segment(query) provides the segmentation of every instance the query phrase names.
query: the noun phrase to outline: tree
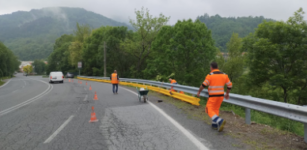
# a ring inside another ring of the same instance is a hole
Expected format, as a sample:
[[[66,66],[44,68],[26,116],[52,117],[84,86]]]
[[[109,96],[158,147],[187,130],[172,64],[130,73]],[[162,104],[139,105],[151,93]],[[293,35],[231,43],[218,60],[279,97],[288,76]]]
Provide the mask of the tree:
[[[239,37],[244,37],[248,35],[249,33],[254,32],[256,27],[265,20],[270,21],[274,21],[271,19],[267,19],[262,16],[258,16],[254,17],[250,16],[246,17],[222,17],[219,15],[210,16],[207,14],[205,14],[196,18],[200,20],[200,21],[206,24],[207,28],[211,30],[212,32],[212,36],[215,41],[216,46],[220,49],[221,52],[227,52],[227,43],[231,37],[233,33],[238,33]]]
[[[77,68],[76,70],[77,64],[72,64],[72,66],[69,60],[70,58],[69,46],[74,39],[75,38],[71,35],[62,35],[61,37],[57,39],[54,45],[54,49],[53,51],[48,58],[48,61],[47,74],[52,71],[62,71],[65,75],[66,73],[67,72],[77,72]]]
[[[33,61],[32,65],[34,69],[34,72],[38,73],[36,74],[41,74],[45,73],[46,69],[46,65],[45,65],[44,61],[40,60],[34,60],[34,63]]]
[[[23,71],[28,74],[29,74],[33,71],[33,67],[30,65],[25,66],[23,67]]]
[[[173,26],[164,26],[159,33],[156,38],[152,45],[153,53],[153,59],[148,61],[148,65],[145,71],[144,71],[147,76],[152,77],[159,75],[169,76],[170,74],[175,73],[174,77],[178,82],[178,83],[190,85],[197,86],[204,81],[205,75],[209,73],[210,63],[214,58],[216,54],[216,47],[214,46],[214,42],[211,36],[211,31],[207,29],[206,25],[198,20],[194,22],[190,19],[188,20],[179,21]]]
[[[219,68],[226,73],[227,73],[231,81],[236,79],[242,75],[244,70],[244,57],[242,54],[242,40],[237,33],[233,33],[230,39],[231,40],[227,43],[227,47],[228,57],[227,56],[226,60],[220,61],[218,61],[222,63],[220,65],[219,63]],[[225,58],[221,57],[219,57],[223,59]]]
[[[104,65],[102,60],[104,59],[104,41],[106,44],[107,68],[107,73],[111,73],[115,68],[121,76],[129,76],[129,68],[135,61],[131,55],[123,50],[124,49],[120,47],[120,43],[127,37],[131,36],[131,32],[127,30],[127,27],[113,27],[107,26],[105,27],[101,27],[93,31],[91,36],[85,41],[82,53],[82,57],[84,61],[84,66],[83,71],[88,75],[102,75],[104,70]]]
[[[10,49],[8,49],[1,41],[0,43],[0,77],[9,76],[13,75],[13,73],[19,69],[20,62],[19,62],[17,58]]]
[[[306,43],[307,37],[306,33],[307,29],[306,21],[303,20],[304,11],[300,8],[287,22],[280,21],[274,22],[266,22],[266,21],[259,25],[255,32],[254,37],[250,36],[247,45],[246,43],[244,49],[248,50],[249,64],[250,71],[249,74],[251,80],[255,86],[267,83],[271,84],[271,88],[281,88],[283,92],[283,101],[287,103],[289,94],[297,91],[298,97],[297,101],[303,98],[306,100],[306,94],[302,91],[306,91],[307,69],[306,58],[307,60],[307,53],[306,51],[307,47]]]
[[[153,17],[153,16],[149,14],[149,10],[148,9],[144,10],[143,6],[141,10],[139,10],[135,11],[136,16],[136,20],[130,20],[131,25],[135,28],[136,31],[134,35],[133,35],[131,39],[127,39],[122,43],[122,47],[124,47],[128,53],[129,53],[133,56],[138,60],[135,66],[136,71],[137,70],[139,76],[140,74],[142,69],[146,67],[146,60],[149,58],[152,51],[151,45],[161,28],[168,22],[169,18],[170,17],[166,17],[162,14],[159,15],[159,17]]]
[[[80,26],[78,22],[76,26],[77,28],[74,32],[74,39],[71,43],[69,47],[70,57],[70,61],[71,65],[78,65],[76,64],[80,61],[82,61],[82,50],[84,41],[91,35],[91,28],[87,25]]]

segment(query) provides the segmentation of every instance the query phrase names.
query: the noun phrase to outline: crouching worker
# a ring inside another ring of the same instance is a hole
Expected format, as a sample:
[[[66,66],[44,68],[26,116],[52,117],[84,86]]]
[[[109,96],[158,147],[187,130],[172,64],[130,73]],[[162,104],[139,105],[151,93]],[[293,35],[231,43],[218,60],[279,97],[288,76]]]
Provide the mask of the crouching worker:
[[[220,71],[216,62],[212,62],[210,65],[211,73],[206,76],[205,80],[201,86],[200,87],[197,95],[199,98],[200,93],[204,88],[204,87],[208,86],[208,90],[209,96],[206,106],[206,112],[212,120],[212,127],[213,129],[217,129],[219,132],[223,131],[224,125],[225,127],[226,122],[225,120],[219,117],[219,109],[223,101],[224,97],[224,86],[226,83],[227,87],[227,91],[225,97],[227,99],[229,99],[229,93],[232,87],[232,84],[228,77],[228,75]]]
[[[178,84],[176,80],[171,78],[169,78],[170,84]],[[173,86],[172,86],[169,92],[171,93],[172,92],[176,92],[173,88]]]
[[[169,78],[170,84],[178,84],[176,80],[171,78]],[[170,92],[171,96],[172,94],[172,92],[176,92],[173,88],[173,86],[172,86],[169,92]],[[184,92],[182,91],[179,92],[182,94],[184,94]]]

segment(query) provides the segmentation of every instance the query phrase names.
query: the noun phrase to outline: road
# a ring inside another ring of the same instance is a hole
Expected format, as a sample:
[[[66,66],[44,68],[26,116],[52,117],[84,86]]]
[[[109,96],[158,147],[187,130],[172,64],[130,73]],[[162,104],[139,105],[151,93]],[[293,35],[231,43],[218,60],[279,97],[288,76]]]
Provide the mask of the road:
[[[174,108],[166,105],[162,106],[152,103],[139,103],[132,88],[124,87],[120,87],[119,94],[114,95],[111,90],[111,85],[105,83],[89,82],[80,84],[76,80],[69,82],[65,79],[64,84],[57,83],[53,84],[48,84],[48,78],[36,77],[31,76],[25,77],[18,73],[17,76],[13,78],[5,85],[0,88],[0,150],[14,150],[18,149],[23,150],[93,150],[100,149],[120,150],[124,149],[131,150],[149,150],[153,149],[162,150],[226,149],[238,149],[232,146],[236,141],[212,131],[209,126],[199,121],[191,120]],[[91,112],[92,105],[99,121],[90,124]],[[95,90],[97,92],[98,100],[93,100]],[[92,90],[88,91],[91,84]]]

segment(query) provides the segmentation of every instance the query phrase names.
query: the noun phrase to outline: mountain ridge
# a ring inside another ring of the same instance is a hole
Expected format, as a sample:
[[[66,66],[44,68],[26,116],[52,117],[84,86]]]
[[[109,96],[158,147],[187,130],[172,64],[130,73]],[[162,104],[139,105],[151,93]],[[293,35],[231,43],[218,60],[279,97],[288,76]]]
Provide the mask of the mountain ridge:
[[[52,51],[55,40],[59,37],[64,34],[72,34],[76,27],[76,23],[83,25],[88,25],[92,28],[98,28],[102,26],[125,26],[129,29],[132,29],[132,27],[124,23],[118,22],[99,14],[86,10],[82,8],[62,7],[47,7],[40,9],[32,9],[29,11],[20,11],[14,12],[10,14],[0,15],[0,40],[18,56],[22,60],[26,60],[43,59],[47,58]]]

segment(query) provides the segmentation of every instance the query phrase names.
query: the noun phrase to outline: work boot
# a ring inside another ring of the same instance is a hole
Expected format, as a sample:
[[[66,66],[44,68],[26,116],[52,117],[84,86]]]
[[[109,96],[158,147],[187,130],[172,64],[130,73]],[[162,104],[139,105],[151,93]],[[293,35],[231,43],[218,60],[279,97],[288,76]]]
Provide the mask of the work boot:
[[[212,128],[213,130],[217,130],[218,129],[218,125],[217,124],[213,122],[212,124]]]
[[[218,132],[219,132],[223,131],[224,125],[225,127],[226,121],[223,119],[221,117],[217,124],[218,126]]]

